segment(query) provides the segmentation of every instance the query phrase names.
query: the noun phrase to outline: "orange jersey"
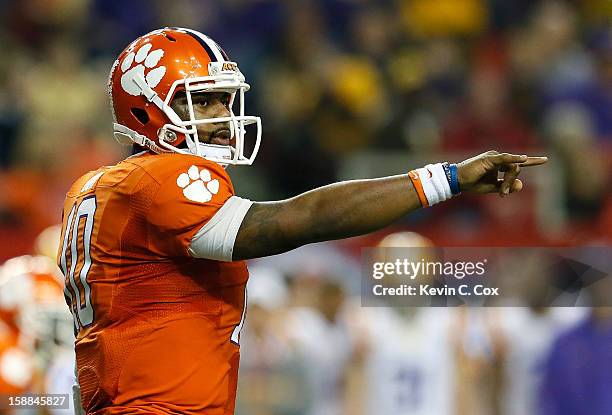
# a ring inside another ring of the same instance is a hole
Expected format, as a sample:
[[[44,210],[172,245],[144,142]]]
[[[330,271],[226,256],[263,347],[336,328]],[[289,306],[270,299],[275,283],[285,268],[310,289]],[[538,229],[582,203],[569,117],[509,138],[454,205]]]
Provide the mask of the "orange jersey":
[[[196,156],[173,153],[135,155],[111,167],[104,167],[81,177],[69,190],[64,207],[62,233],[58,262],[66,277],[65,294],[74,317],[77,330],[76,348],[78,376],[84,408],[88,414],[233,414],[239,358],[238,336],[244,317],[246,284],[248,273],[245,261],[226,262],[193,258],[189,252],[190,241],[234,193],[230,178],[221,166]]]

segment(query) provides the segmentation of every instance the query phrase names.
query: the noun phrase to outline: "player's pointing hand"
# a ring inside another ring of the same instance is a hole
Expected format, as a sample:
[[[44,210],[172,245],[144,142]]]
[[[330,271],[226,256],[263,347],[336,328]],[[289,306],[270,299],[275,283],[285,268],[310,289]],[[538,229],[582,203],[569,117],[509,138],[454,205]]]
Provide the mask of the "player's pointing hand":
[[[526,155],[518,155],[506,153],[500,153],[496,151],[488,151],[462,162],[458,164],[458,176],[460,187],[462,191],[469,191],[477,193],[492,193],[497,192],[502,197],[514,192],[520,191],[524,184],[517,178],[520,173],[522,167],[537,166],[547,162],[547,157],[530,157]],[[503,172],[503,177],[499,178],[499,172]]]

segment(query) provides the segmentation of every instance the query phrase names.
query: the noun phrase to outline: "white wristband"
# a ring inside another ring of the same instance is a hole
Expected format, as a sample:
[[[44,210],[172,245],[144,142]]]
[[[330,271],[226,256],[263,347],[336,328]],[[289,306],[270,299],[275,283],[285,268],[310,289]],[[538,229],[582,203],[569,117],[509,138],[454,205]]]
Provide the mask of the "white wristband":
[[[428,205],[431,206],[451,198],[453,196],[451,190],[450,186],[443,167],[442,163],[435,164],[430,164],[416,170],[419,176]]]

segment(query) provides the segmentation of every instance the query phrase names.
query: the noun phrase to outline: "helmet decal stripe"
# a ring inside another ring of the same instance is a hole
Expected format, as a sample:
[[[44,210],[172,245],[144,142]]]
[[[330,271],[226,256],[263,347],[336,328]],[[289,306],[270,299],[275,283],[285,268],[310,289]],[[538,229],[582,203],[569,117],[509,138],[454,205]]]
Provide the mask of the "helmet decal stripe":
[[[188,34],[198,41],[204,48],[209,56],[212,62],[224,62],[225,60],[220,48],[213,40],[202,34],[196,31],[188,29],[183,29]]]
[[[228,56],[224,50],[220,46],[217,42],[211,39],[210,39],[219,50],[221,54],[226,61],[228,61],[230,60]]]

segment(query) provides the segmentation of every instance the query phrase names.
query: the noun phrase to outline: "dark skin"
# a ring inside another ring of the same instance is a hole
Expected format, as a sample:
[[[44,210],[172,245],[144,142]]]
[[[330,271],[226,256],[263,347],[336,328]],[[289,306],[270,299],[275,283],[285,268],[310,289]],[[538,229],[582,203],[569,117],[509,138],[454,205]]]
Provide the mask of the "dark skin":
[[[233,261],[262,257],[282,253],[310,243],[346,238],[365,234],[384,228],[409,213],[421,207],[418,195],[407,174],[381,178],[340,182],[309,191],[289,199],[270,202],[254,202],[243,220],[234,244]],[[547,157],[534,157],[489,151],[458,163],[458,175],[461,191],[482,194],[497,193],[503,198],[522,189],[524,184],[517,178],[522,167],[542,165],[547,162]],[[223,93],[209,94],[207,98],[194,99],[194,112],[197,118],[205,118],[229,116],[228,102]],[[197,127],[201,142],[218,144],[230,142],[228,125],[204,124]],[[170,104],[181,117],[186,113],[186,99],[179,101],[180,97]],[[500,171],[504,176],[498,179]]]
[[[216,92],[214,93],[196,93],[192,94],[192,102],[195,118],[200,119],[230,117],[230,93]],[[225,123],[219,123],[203,124],[197,125],[198,139],[203,143],[210,144],[229,145],[231,140],[230,126],[229,121]],[[189,113],[187,107],[187,96],[183,93],[177,95],[172,101],[170,106],[182,120],[189,120]]]
[[[366,234],[386,227],[405,215],[421,207],[418,196],[407,174],[376,179],[348,181],[336,183],[316,189],[286,200],[273,202],[257,202],[253,204],[243,221],[235,242],[233,254],[234,260],[255,258],[282,253],[309,243],[345,238]],[[499,193],[501,197],[520,191],[524,185],[517,177],[522,167],[543,164],[548,160],[542,157],[531,157],[489,151],[458,164],[459,183],[462,191],[481,193]],[[499,171],[504,171],[502,180],[497,178]]]

